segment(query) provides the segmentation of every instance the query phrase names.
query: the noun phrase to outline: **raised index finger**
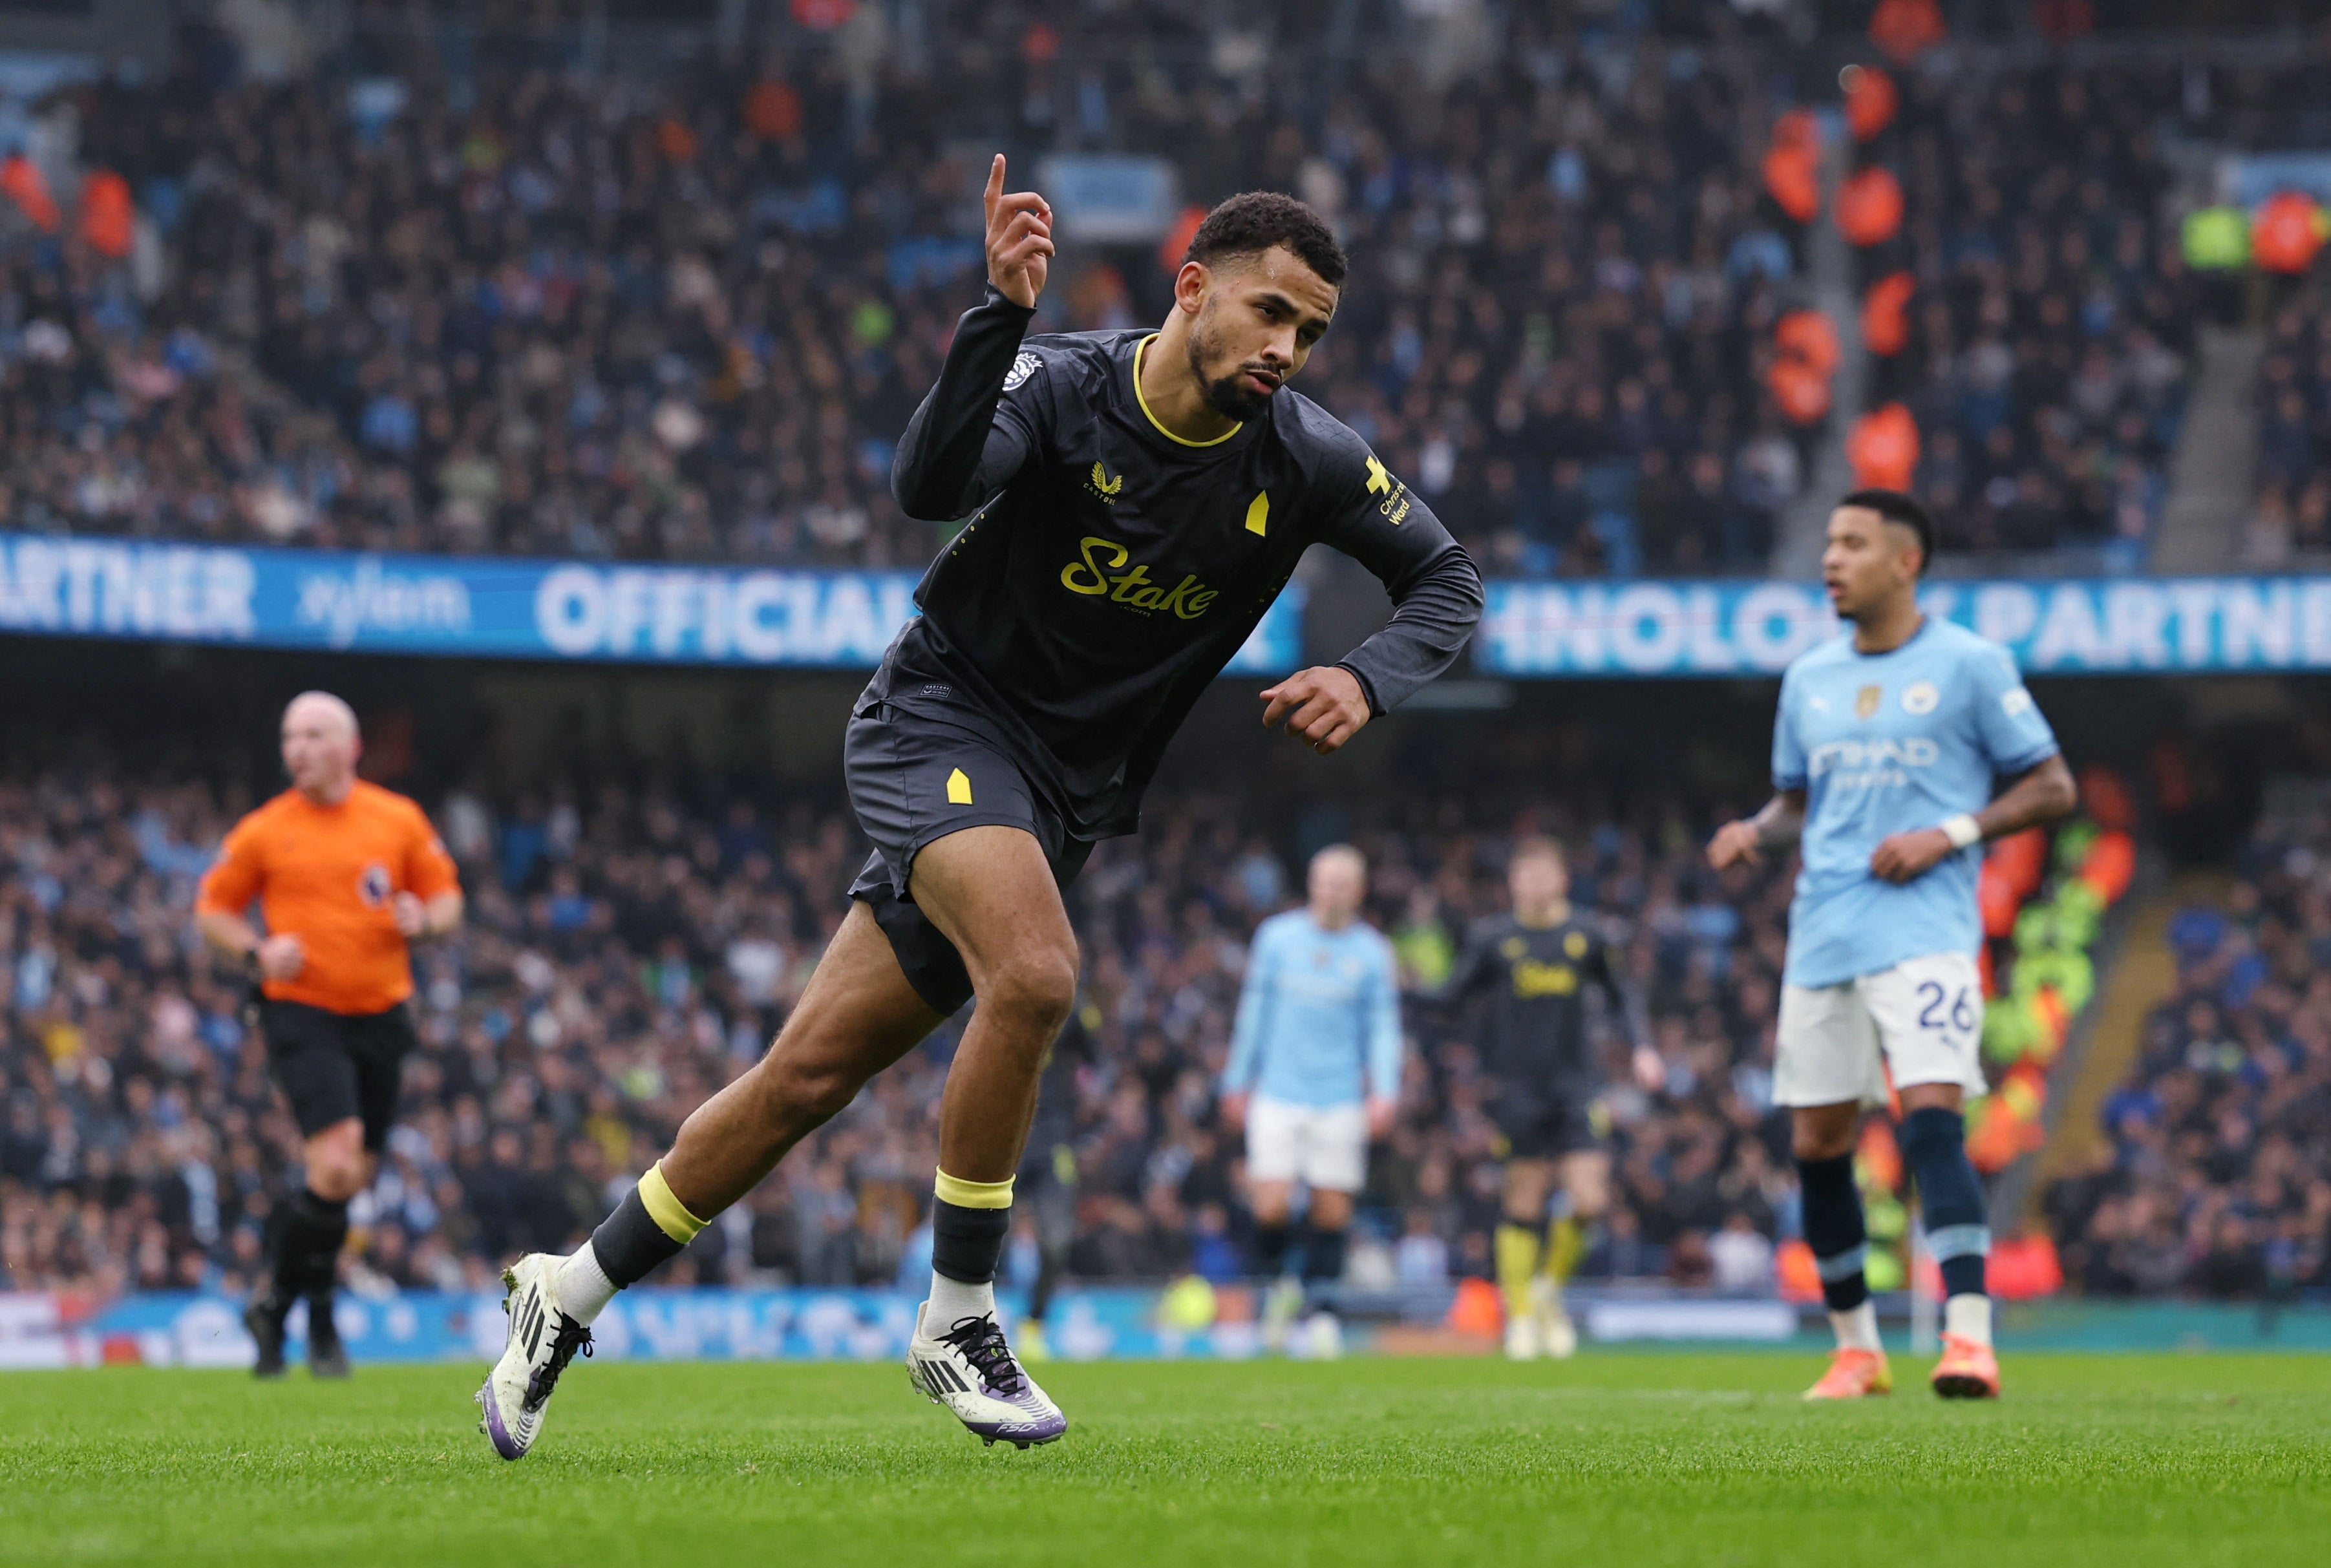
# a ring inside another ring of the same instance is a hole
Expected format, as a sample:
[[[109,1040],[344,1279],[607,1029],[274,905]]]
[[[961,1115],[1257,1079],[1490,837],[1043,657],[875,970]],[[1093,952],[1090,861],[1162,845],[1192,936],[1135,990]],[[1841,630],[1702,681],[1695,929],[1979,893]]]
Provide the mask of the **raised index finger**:
[[[984,204],[986,220],[991,228],[994,223],[1005,176],[1005,157],[999,153],[993,157],[989,175],[984,192]]]

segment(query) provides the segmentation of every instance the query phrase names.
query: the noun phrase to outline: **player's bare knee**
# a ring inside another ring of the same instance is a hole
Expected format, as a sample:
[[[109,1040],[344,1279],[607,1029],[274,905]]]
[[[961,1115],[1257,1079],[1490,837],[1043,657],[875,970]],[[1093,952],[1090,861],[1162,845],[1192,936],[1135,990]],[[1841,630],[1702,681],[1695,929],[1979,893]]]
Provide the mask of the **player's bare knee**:
[[[307,1185],[319,1197],[334,1202],[347,1202],[366,1186],[366,1163],[360,1154],[352,1157],[336,1152],[309,1159],[307,1169]]]
[[[837,1062],[814,1060],[772,1053],[758,1069],[761,1092],[775,1119],[802,1117],[821,1124],[846,1108],[863,1085],[864,1076]]]
[[[977,992],[977,1006],[990,1010],[997,1021],[1008,1020],[1026,1031],[1029,1037],[1047,1044],[1067,1019],[1074,1003],[1078,975],[1077,956],[1072,940],[1063,944],[1015,953],[988,966]]]

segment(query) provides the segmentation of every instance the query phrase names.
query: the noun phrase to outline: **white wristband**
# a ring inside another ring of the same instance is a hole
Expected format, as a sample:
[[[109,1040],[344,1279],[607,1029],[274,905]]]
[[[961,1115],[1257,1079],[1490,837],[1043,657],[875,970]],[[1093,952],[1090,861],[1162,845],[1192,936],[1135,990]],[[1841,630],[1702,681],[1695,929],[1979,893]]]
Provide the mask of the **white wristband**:
[[[1976,818],[1971,813],[1961,813],[1946,819],[1937,825],[1956,850],[1964,850],[1982,841],[1984,835]]]

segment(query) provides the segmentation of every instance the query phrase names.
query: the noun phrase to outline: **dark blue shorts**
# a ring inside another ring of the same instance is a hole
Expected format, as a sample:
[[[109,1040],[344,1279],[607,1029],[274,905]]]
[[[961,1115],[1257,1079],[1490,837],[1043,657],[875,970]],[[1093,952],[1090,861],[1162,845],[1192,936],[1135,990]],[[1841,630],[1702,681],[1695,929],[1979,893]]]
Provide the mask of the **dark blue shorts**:
[[[866,903],[890,942],[910,985],[937,1012],[951,1015],[972,998],[972,984],[959,952],[913,904],[909,883],[914,859],[929,842],[974,826],[997,825],[1021,828],[1036,837],[1062,890],[1073,881],[1091,851],[1091,841],[1070,836],[1061,813],[1032,787],[1000,737],[986,729],[972,713],[942,721],[877,700],[853,715],[845,735],[844,772],[850,803],[875,850],[848,890],[852,898]]]

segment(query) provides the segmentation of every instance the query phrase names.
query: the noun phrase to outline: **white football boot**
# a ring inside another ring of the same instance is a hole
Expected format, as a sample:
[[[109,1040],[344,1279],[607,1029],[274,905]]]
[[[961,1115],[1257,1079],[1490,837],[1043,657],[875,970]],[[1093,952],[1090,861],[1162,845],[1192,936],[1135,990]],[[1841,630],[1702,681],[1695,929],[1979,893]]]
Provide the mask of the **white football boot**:
[[[1302,1324],[1302,1354],[1306,1359],[1327,1361],[1340,1359],[1344,1353],[1344,1339],[1340,1320],[1335,1313],[1321,1309],[1311,1314]]]
[[[1290,1332],[1301,1312],[1305,1298],[1301,1286],[1290,1278],[1280,1278],[1271,1285],[1265,1295],[1261,1317],[1261,1334],[1265,1349],[1273,1354],[1288,1354],[1290,1349]]]
[[[930,1303],[919,1306],[908,1357],[911,1385],[933,1402],[946,1406],[967,1429],[991,1446],[1001,1439],[1023,1449],[1058,1440],[1068,1430],[1065,1416],[1020,1365],[993,1314],[964,1318],[937,1333],[927,1320]]]
[[[1539,1359],[1545,1353],[1538,1313],[1533,1310],[1508,1313],[1504,1330],[1504,1354],[1508,1361],[1524,1362]]]
[[[547,1404],[558,1378],[578,1350],[587,1358],[592,1353],[592,1331],[560,1309],[557,1293],[557,1276],[565,1259],[546,1253],[529,1253],[503,1272],[508,1333],[505,1351],[474,1398],[483,1412],[480,1426],[502,1459],[514,1461],[523,1457],[539,1433]]]
[[[1575,1326],[1566,1311],[1559,1287],[1549,1278],[1541,1274],[1532,1281],[1533,1315],[1542,1354],[1556,1360],[1567,1360],[1575,1354],[1578,1340]]]

